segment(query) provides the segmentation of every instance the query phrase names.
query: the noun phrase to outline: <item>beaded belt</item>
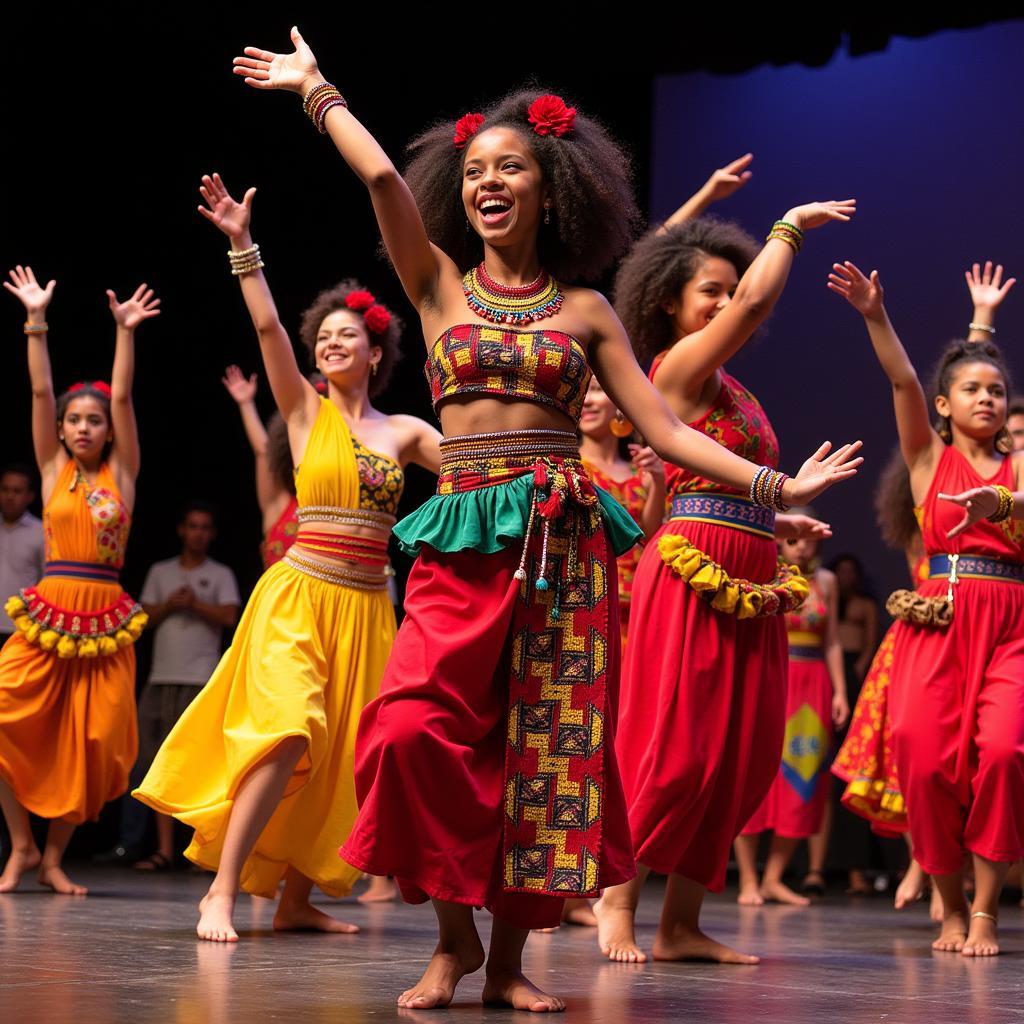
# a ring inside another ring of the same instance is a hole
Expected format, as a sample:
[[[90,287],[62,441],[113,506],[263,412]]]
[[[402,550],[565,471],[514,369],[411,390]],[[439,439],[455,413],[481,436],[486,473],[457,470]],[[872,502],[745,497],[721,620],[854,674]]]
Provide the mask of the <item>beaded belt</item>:
[[[758,506],[743,497],[692,492],[675,495],[671,501],[669,520],[682,520],[703,522],[730,527],[771,539],[774,535],[776,514],[773,509]]]
[[[787,633],[790,660],[807,661],[822,661],[824,655],[821,635],[808,631],[794,630]]]
[[[64,560],[52,560],[44,563],[43,577],[59,577],[104,582],[118,583],[120,578],[120,570],[116,567],[107,564]]]
[[[941,554],[930,556],[928,566],[928,579],[944,578],[950,582],[950,589],[962,579],[973,579],[1024,583],[1024,563],[1016,562],[1009,562],[983,556],[964,554]]]
[[[325,522],[348,526],[370,527],[390,531],[397,519],[392,515],[372,509],[343,508],[334,506],[300,506],[296,511],[296,518],[299,524],[315,522]]]
[[[579,443],[576,433],[549,429],[530,429],[526,430],[455,436],[440,440],[441,464],[438,480],[437,494],[446,495],[506,483],[521,476],[544,458],[571,460],[579,465]]]
[[[303,556],[301,543],[295,542],[282,559],[285,564],[302,573],[325,582],[358,589],[371,590],[386,590],[389,572],[387,565],[378,565],[366,572],[355,566],[346,566],[339,564],[330,564]]]

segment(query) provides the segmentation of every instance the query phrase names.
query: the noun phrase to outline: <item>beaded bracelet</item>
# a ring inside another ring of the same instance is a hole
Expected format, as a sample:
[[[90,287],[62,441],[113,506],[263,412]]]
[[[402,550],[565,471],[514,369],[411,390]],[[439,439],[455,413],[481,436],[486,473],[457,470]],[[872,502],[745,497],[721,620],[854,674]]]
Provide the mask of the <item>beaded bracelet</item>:
[[[26,322],[23,329],[26,335],[34,335],[43,334],[48,331],[48,324],[45,322],[37,324]]]
[[[992,326],[978,323],[972,321],[969,325],[969,331],[982,331],[994,336],[996,333],[996,328]]]
[[[237,276],[261,269],[265,266],[260,255],[259,245],[254,243],[251,247],[240,251],[229,251],[228,254],[232,276]]]
[[[986,518],[993,523],[1002,522],[1010,518],[1013,512],[1014,500],[1014,495],[1008,488],[1002,485],[994,485],[993,489],[996,491],[999,500],[996,510]]]
[[[773,239],[778,239],[784,241],[793,248],[795,253],[799,253],[803,243],[804,235],[800,229],[788,222],[779,220],[774,224],[765,241]]]
[[[303,109],[321,134],[326,134],[325,118],[328,111],[335,106],[348,106],[347,102],[334,85],[324,82],[312,88],[305,96],[303,102]]]
[[[767,466],[760,466],[756,472],[751,482],[749,494],[751,502],[756,505],[782,512],[788,511],[790,507],[784,503],[783,498],[784,485],[789,478],[787,474]]]

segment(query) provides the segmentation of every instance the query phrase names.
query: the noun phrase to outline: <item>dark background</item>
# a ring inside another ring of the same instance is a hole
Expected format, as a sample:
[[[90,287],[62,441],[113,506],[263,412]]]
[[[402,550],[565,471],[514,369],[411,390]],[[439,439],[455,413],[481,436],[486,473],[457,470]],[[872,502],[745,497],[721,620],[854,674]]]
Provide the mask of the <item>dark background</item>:
[[[986,19],[829,21],[798,27],[780,15],[741,23],[735,11],[697,16],[660,8],[524,7],[432,6],[430,17],[399,16],[392,8],[185,11],[106,3],[85,14],[60,15],[45,7],[3,19],[3,201],[0,205],[0,269],[26,262],[59,285],[48,316],[56,388],[109,374],[114,331],[103,290],[112,286],[122,298],[144,280],[163,298],[163,315],[139,328],[135,395],[144,457],[124,582],[137,594],[148,565],[177,551],[176,510],[189,497],[212,499],[222,515],[214,556],[235,568],[245,593],[258,576],[260,531],[251,457],[234,404],[219,382],[226,364],[260,370],[257,344],[225,257],[225,239],[195,213],[199,175],[217,169],[235,191],[258,185],[253,228],[283,320],[290,329],[319,290],[353,274],[406,318],[405,359],[380,407],[430,417],[418,324],[388,266],[376,256],[378,234],[364,190],[326,140],[315,134],[293,95],[256,93],[231,74],[231,59],[247,43],[284,50],[290,21],[297,20],[326,73],[393,157],[434,118],[451,120],[532,77],[604,121],[634,154],[640,207],[663,217],[719,165],[749,149],[756,153],[754,182],[719,210],[759,236],[794,203],[855,195],[862,204],[856,223],[812,234],[774,317],[732,368],[763,399],[782,439],[784,465],[792,471],[821,439],[866,438],[868,463],[860,479],[823,499],[819,511],[837,526],[830,553],[852,548],[867,560],[880,595],[902,582],[902,560],[880,547],[870,505],[875,478],[895,438],[888,389],[869,351],[860,318],[823,288],[830,262],[846,256],[882,268],[895,321],[922,370],[945,339],[965,330],[970,310],[961,272],[971,260],[991,257],[1022,273],[1019,117],[1024,22]],[[32,459],[21,309],[7,294],[0,296],[0,330],[9,348],[0,390],[0,462]],[[999,319],[1010,360],[1024,312],[1024,284]],[[110,843],[114,808],[75,841],[79,849]],[[415,507],[433,489],[430,477],[412,469],[402,511]],[[270,395],[263,382],[259,405],[269,415]],[[140,680],[147,662],[146,642],[140,645]]]

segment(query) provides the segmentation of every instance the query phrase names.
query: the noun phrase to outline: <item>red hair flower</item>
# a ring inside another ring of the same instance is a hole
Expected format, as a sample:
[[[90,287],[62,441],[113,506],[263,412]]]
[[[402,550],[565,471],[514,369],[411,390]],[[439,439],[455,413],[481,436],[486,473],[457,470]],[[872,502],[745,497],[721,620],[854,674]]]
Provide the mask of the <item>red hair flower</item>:
[[[90,382],[80,381],[68,387],[69,394],[83,390],[88,387],[98,392],[108,399],[112,397],[112,393],[110,385],[103,381],[94,381]]]
[[[545,136],[552,134],[558,137],[562,137],[573,130],[577,110],[567,106],[561,97],[549,94],[540,96],[530,105],[527,112],[529,121],[538,135]]]
[[[376,334],[383,334],[387,329],[391,321],[391,314],[383,305],[375,304],[365,311],[364,317],[366,325],[370,332]]]
[[[476,134],[485,120],[482,114],[474,112],[463,115],[456,123],[453,138],[453,142],[456,149],[461,150],[466,146],[470,138]]]
[[[363,290],[355,290],[346,295],[344,301],[348,309],[360,312],[367,310],[375,303],[375,298],[369,291]]]

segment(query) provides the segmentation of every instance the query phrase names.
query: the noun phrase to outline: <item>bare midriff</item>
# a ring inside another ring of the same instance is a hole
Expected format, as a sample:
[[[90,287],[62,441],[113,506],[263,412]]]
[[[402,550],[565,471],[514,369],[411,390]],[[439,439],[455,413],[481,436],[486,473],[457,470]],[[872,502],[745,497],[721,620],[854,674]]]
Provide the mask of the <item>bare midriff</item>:
[[[549,406],[521,399],[468,394],[464,396],[454,395],[444,398],[439,414],[444,436],[449,437],[486,433],[535,429],[545,429],[577,432],[577,425],[571,418]]]

